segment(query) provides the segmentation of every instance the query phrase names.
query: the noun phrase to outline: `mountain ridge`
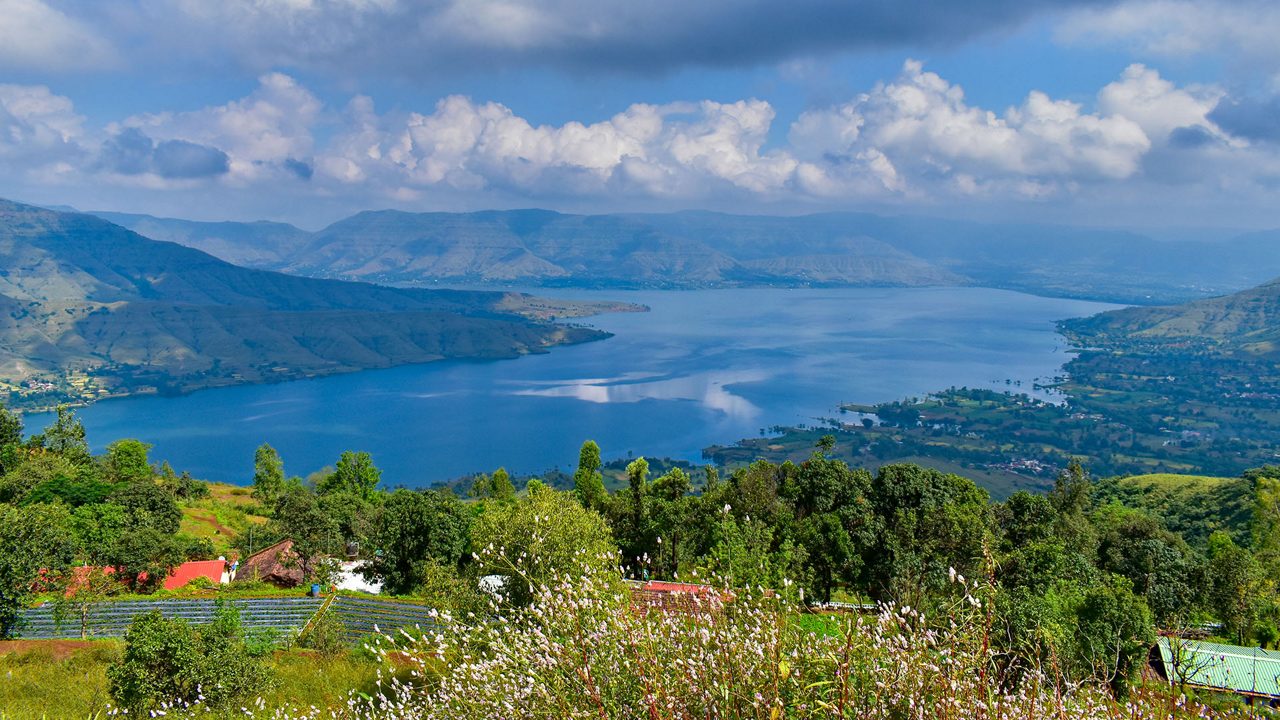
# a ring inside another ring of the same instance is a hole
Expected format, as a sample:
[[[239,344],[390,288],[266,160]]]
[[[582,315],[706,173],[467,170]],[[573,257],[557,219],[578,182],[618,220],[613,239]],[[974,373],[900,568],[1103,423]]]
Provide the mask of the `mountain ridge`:
[[[580,215],[534,208],[460,213],[365,210],[312,233],[287,225],[264,223],[210,223],[102,213],[150,237],[193,245],[237,264],[301,275],[411,286],[454,284],[646,288],[978,285],[1046,295],[1149,305],[1231,293],[1280,273],[1280,230],[1244,233],[1227,240],[1157,240],[1129,230],[943,220],[919,216],[886,217],[867,213],[833,212],[794,216],[739,215],[706,211]]]
[[[81,399],[134,392],[181,392],[211,386],[304,377],[449,358],[504,358],[545,351],[556,345],[600,339],[609,335],[592,329],[545,322],[552,317],[570,317],[628,306],[544,300],[517,293],[399,288],[303,277],[240,267],[179,244],[149,239],[93,216],[49,211],[0,199],[0,383],[19,405],[59,399]]]

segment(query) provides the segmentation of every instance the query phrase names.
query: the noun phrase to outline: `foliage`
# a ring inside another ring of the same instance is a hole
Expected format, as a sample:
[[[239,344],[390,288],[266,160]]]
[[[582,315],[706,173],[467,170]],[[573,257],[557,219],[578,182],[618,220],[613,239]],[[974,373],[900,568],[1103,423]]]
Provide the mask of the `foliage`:
[[[381,471],[375,466],[369,453],[346,451],[340,457],[333,473],[321,481],[318,488],[323,494],[340,491],[350,493],[365,500],[370,500],[381,478]]]
[[[886,606],[877,617],[836,619],[817,633],[792,620],[794,608],[778,598],[743,592],[728,598],[713,594],[677,613],[627,611],[628,597],[608,579],[590,572],[537,588],[527,609],[497,623],[467,624],[444,615],[439,630],[412,642],[389,642],[382,650],[386,658],[407,658],[414,672],[389,684],[389,699],[367,705],[361,712],[374,717],[418,717],[431,720],[493,718],[517,720],[547,717],[594,718],[862,718],[869,720],[984,717],[999,720],[1042,716],[1073,720],[1182,718],[1195,715],[1195,709],[1182,710],[1175,698],[1146,697],[1125,707],[1093,687],[1068,684],[1050,671],[1014,677],[1001,674],[993,653],[984,642],[986,587],[958,584],[943,622],[936,624],[913,608]]]
[[[340,528],[335,519],[322,508],[319,498],[313,493],[303,488],[291,488],[280,497],[275,508],[274,518],[268,528],[269,535],[291,539],[305,580],[323,581],[324,565],[320,561],[325,554],[336,552],[340,543]]]
[[[216,709],[225,708],[267,690],[271,679],[266,664],[251,654],[246,646],[238,612],[231,603],[219,603],[214,622],[204,627],[194,627],[180,619],[165,619],[157,610],[138,616],[127,631],[123,658],[107,670],[111,694],[119,705],[135,714],[158,711],[177,705],[181,707],[199,704]]]
[[[254,464],[255,470],[252,482],[254,499],[268,506],[274,505],[285,489],[285,476],[283,462],[279,454],[271,445],[264,443],[255,452]]]
[[[422,492],[400,489],[390,494],[380,508],[374,538],[376,551],[363,570],[366,577],[380,579],[388,592],[399,594],[413,593],[419,590],[436,564],[457,565],[469,538],[470,516],[457,498],[447,491],[428,491]]]
[[[181,524],[182,512],[175,497],[156,482],[146,479],[127,483],[119,487],[110,497],[111,502],[124,508],[136,528],[152,528],[164,534],[172,534],[177,532]]]
[[[588,509],[598,510],[602,508],[607,498],[601,471],[601,457],[599,445],[594,440],[586,440],[580,449],[578,466],[573,476],[574,486],[574,494],[582,505]]]
[[[71,564],[73,549],[68,530],[68,516],[64,507],[44,505],[20,508],[0,504],[0,639],[9,637],[18,627],[19,613],[31,598],[40,581],[54,585]]]
[[[582,507],[572,495],[534,485],[526,495],[513,504],[492,508],[478,519],[472,528],[472,544],[476,549],[477,573],[498,575],[506,578],[505,598],[516,607],[530,602],[537,587],[582,571],[585,558],[594,562],[587,567],[598,567],[598,563],[616,567],[616,549],[607,525],[599,515]]]
[[[101,461],[104,475],[113,483],[129,483],[149,481],[155,476],[147,456],[152,446],[134,439],[122,439],[108,445],[106,454]]]
[[[123,532],[108,553],[108,562],[116,571],[116,577],[134,592],[146,593],[162,587],[172,568],[187,560],[182,548],[172,535],[167,535],[151,526]]]

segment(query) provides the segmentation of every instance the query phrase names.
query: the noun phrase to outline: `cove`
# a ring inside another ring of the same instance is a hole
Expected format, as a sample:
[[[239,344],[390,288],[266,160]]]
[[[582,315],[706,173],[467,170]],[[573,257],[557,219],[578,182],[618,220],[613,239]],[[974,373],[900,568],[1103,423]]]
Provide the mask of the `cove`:
[[[596,439],[606,459],[634,454],[700,460],[702,447],[757,435],[775,425],[792,425],[834,415],[841,402],[876,403],[955,386],[1007,388],[1006,381],[1021,381],[1020,392],[1059,373],[1068,349],[1054,330],[1055,320],[1092,314],[1117,306],[980,288],[844,289],[743,289],[688,291],[592,291],[537,289],[539,295],[648,304],[650,312],[595,316],[584,322],[616,334],[613,338],[518,359],[487,362],[441,362],[276,384],[213,389],[178,397],[143,397],[108,400],[78,411],[96,451],[115,439],[134,437],[155,445],[151,455],[199,478],[244,484],[251,478],[254,448],[267,441],[281,452],[288,473],[303,475],[334,462],[343,450],[368,450],[382,471],[385,486],[423,486],[502,466],[516,474],[573,468],[581,441]],[[25,417],[29,433],[50,423],[49,413]]]

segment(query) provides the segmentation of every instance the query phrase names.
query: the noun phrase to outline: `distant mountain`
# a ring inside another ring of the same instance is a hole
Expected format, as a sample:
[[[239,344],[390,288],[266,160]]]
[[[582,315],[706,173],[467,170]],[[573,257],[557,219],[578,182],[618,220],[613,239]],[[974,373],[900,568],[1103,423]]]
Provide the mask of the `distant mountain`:
[[[452,213],[363,212],[311,234],[291,226],[268,223],[201,223],[105,213],[105,217],[147,236],[190,245],[237,264],[315,277],[353,279],[403,285],[461,283],[599,287],[865,286],[981,285],[1043,294],[1142,304],[1182,301],[1236,291],[1280,274],[1280,232],[1254,233],[1227,240],[1160,241],[1129,231],[1054,226],[980,223],[916,217],[886,217],[862,213],[831,213],[792,217],[735,215],[698,211],[661,214],[570,215],[543,210]]]
[[[1230,295],[1200,300],[1173,306],[1129,308],[1062,323],[1063,328],[1082,345],[1119,345],[1126,343],[1148,345],[1169,345],[1199,347],[1221,353],[1260,356],[1280,356],[1280,278],[1263,285]]]
[[[215,385],[299,377],[449,358],[499,358],[544,351],[551,346],[607,337],[603,332],[543,322],[547,316],[567,317],[614,307],[549,301],[513,293],[397,289],[369,284],[315,279],[242,268],[184,246],[152,240],[93,216],[56,212],[0,200],[0,384],[9,387],[11,400],[60,399],[85,399],[97,395],[141,391],[180,391]]]
[[[263,221],[246,223],[230,222],[203,222],[154,217],[146,215],[106,212],[93,212],[92,214],[152,239],[176,243],[199,250],[237,265],[270,269],[280,266],[293,254],[305,245],[311,234],[293,225]]]

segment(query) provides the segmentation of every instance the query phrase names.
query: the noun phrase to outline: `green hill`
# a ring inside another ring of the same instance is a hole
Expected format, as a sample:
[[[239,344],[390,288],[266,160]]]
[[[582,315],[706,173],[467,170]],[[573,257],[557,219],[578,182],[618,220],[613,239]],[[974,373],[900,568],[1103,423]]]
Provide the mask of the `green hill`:
[[[1203,349],[1218,353],[1269,356],[1280,354],[1280,278],[1257,287],[1229,295],[1190,302],[1182,305],[1123,309],[1063,323],[1064,330],[1084,345],[1130,344],[1165,345]]]
[[[0,200],[0,385],[8,386],[11,402],[28,405],[133,392],[177,392],[217,385],[310,376],[450,358],[507,358],[607,336],[599,331],[544,322],[546,316],[571,317],[620,306],[547,301],[515,293],[410,290],[359,283],[306,278],[238,267],[182,245],[151,240],[93,216],[56,212]]]
[[[1095,500],[1101,503],[1116,501],[1125,506],[1141,509],[1162,520],[1169,529],[1182,535],[1192,545],[1203,547],[1210,534],[1217,530],[1223,530],[1231,534],[1237,543],[1247,546],[1250,541],[1249,530],[1253,501],[1252,483],[1246,479],[1168,474],[1151,474],[1100,480],[1095,489]]]

